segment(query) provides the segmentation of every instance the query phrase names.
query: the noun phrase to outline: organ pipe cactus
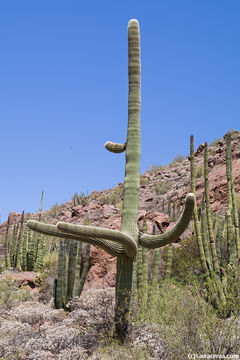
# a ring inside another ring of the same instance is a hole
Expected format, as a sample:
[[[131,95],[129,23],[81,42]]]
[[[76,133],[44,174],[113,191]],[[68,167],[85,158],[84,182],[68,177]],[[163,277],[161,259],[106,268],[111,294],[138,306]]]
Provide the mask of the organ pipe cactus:
[[[8,236],[10,221],[10,217],[8,216],[7,226],[6,230],[5,239],[5,268],[8,269],[10,265],[9,256],[9,241]]]
[[[205,192],[206,212],[208,229],[210,245],[210,249],[212,256],[213,269],[216,274],[219,274],[219,269],[217,255],[215,242],[213,230],[213,226],[211,213],[210,204],[209,186],[208,175],[208,147],[207,142],[205,142],[204,151],[204,174]]]
[[[239,221],[236,200],[236,196],[234,187],[234,183],[232,173],[232,164],[231,141],[231,134],[227,134],[226,145],[226,169],[227,177],[228,199],[227,222],[227,234],[229,246],[230,262],[233,264],[235,260],[235,247],[236,245],[236,256],[240,261],[240,242],[239,225]],[[234,239],[232,235],[232,219],[231,212],[233,215],[235,230],[235,244],[234,243]]]
[[[67,262],[67,240],[61,239],[60,241],[58,261],[58,277],[54,283],[54,302],[56,308],[65,308],[68,301],[81,294],[84,285],[88,270],[89,266],[90,248],[90,244],[87,244],[83,268],[81,276],[80,275],[81,265],[83,257],[82,256],[82,242],[78,242],[74,240],[70,240],[70,244],[68,260],[68,265]]]
[[[130,305],[133,275],[133,266],[138,250],[138,244],[145,248],[159,248],[175,241],[184,231],[190,222],[195,201],[195,196],[192,194],[188,194],[184,211],[179,220],[173,228],[164,234],[156,235],[150,235],[139,232],[137,227],[139,201],[140,179],[140,108],[141,104],[140,83],[141,68],[140,61],[140,46],[139,25],[137,20],[131,19],[128,25],[128,69],[129,83],[128,106],[128,125],[127,138],[125,143],[121,144],[110,142],[105,143],[106,149],[114,153],[119,153],[125,151],[126,157],[122,210],[122,218],[120,231],[59,222],[55,225],[49,225],[34,221],[29,221],[28,226],[35,231],[56,237],[77,240],[98,246],[117,258],[116,287],[116,307],[115,316],[116,334],[121,341],[127,333],[128,323],[127,316]]]
[[[201,265],[204,273],[207,275],[209,274],[206,258],[204,251],[204,248],[201,234],[199,221],[198,216],[198,211],[197,204],[195,201],[194,212],[193,210],[194,220],[195,234],[198,246],[199,253]],[[191,186],[193,194],[196,194],[196,182],[195,173],[194,152],[194,140],[193,135],[191,135],[190,140],[190,164],[191,182]]]

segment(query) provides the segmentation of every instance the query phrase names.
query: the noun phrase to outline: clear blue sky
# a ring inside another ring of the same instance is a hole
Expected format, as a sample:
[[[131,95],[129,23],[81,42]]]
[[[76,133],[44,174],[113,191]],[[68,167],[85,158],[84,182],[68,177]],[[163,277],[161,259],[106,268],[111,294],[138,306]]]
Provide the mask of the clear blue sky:
[[[240,111],[240,0],[184,0],[126,1],[28,0],[1,0],[0,5],[0,105],[1,137],[0,145],[1,163],[0,211],[1,221],[5,221],[9,211],[36,211],[39,207],[41,189],[45,189],[44,209],[50,208],[53,204],[70,200],[74,192],[101,190],[117,185],[124,177],[124,154],[117,155],[107,152],[103,146],[106,140],[124,142],[126,137],[128,80],[127,75],[127,24],[130,18],[136,18],[140,21],[142,74],[142,148],[141,169],[142,173],[153,164],[167,164],[178,154],[188,155],[189,149],[189,136],[194,133],[196,146],[205,141],[211,142],[231,128],[239,129]]]

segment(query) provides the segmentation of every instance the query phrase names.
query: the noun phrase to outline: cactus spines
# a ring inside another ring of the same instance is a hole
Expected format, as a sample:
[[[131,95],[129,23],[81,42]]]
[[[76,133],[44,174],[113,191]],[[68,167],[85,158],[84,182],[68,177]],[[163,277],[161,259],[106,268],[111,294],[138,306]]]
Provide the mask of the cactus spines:
[[[76,240],[99,246],[117,257],[116,290],[115,327],[116,334],[120,341],[124,339],[127,333],[128,325],[128,315],[131,299],[131,293],[133,281],[133,266],[138,250],[138,243],[144,247],[149,248],[157,248],[169,244],[178,238],[187,227],[191,218],[192,213],[195,202],[195,196],[191,194],[187,196],[185,209],[182,216],[174,227],[169,232],[159,235],[151,235],[139,233],[137,225],[138,215],[140,180],[140,114],[141,99],[140,90],[141,75],[140,54],[140,45],[139,24],[137,20],[133,19],[128,22],[128,67],[129,83],[128,106],[128,127],[125,154],[126,161],[123,194],[122,213],[121,230],[119,231],[88,226],[60,223],[55,226],[32,221],[28,223],[31,229],[43,233],[53,236]]]

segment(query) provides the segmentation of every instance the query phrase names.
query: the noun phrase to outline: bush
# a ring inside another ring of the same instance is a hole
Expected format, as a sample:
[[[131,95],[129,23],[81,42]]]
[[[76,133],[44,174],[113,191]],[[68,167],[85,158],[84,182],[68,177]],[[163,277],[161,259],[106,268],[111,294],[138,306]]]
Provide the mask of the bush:
[[[166,193],[168,193],[166,192],[170,189],[170,185],[169,182],[157,182],[154,186],[155,191],[158,195],[162,195]]]
[[[121,186],[119,186],[115,188],[114,191],[108,194],[104,193],[98,198],[98,200],[102,205],[106,204],[108,205],[112,205],[117,206],[115,205],[120,203],[118,202],[121,202],[123,194],[123,187]]]
[[[173,252],[172,273],[172,277],[174,277],[182,284],[192,284],[196,280],[196,276],[199,274],[201,266],[200,263],[197,242],[193,237],[184,239],[181,243],[181,247],[177,248],[173,247]],[[167,254],[167,246],[164,249],[164,257],[166,260]]]
[[[74,206],[80,205],[85,206],[89,203],[90,200],[89,197],[88,193],[85,194],[84,192],[80,192],[79,194],[77,193],[74,194],[72,198],[72,200],[74,204]]]
[[[178,155],[172,160],[171,165],[174,165],[182,162],[185,158],[183,155],[180,154]]]
[[[51,214],[52,217],[57,218],[60,216],[63,206],[63,204],[58,204],[56,201],[55,205],[52,206],[50,210]]]
[[[204,167],[202,166],[200,166],[196,168],[196,176],[195,174],[196,178],[201,178],[199,177],[203,176],[204,172]]]
[[[182,286],[171,281],[162,281],[155,295],[155,301],[152,306],[144,309],[144,311],[139,311],[135,316],[136,327],[145,324],[156,324],[158,330],[156,330],[156,336],[164,340],[172,354],[169,358],[177,360],[187,359],[189,354],[235,354],[239,352],[239,337],[238,333],[237,322],[235,318],[224,320],[219,319],[211,306],[204,301],[200,295],[197,287]]]
[[[148,182],[147,176],[146,178],[145,176],[140,174],[140,186],[143,185],[147,184]]]
[[[46,296],[46,300],[50,300],[52,298],[53,294],[53,283],[55,278],[57,278],[58,258],[58,254],[57,252],[53,252],[45,255],[43,259],[43,266],[39,274],[38,275],[38,281],[40,288],[40,292],[45,294]]]
[[[8,278],[4,279],[0,279],[0,304],[8,309],[9,309],[15,305],[16,303],[29,300],[31,296],[29,290],[25,288],[19,288],[17,281]]]
[[[146,171],[149,172],[159,172],[164,170],[168,167],[165,165],[153,165]]]

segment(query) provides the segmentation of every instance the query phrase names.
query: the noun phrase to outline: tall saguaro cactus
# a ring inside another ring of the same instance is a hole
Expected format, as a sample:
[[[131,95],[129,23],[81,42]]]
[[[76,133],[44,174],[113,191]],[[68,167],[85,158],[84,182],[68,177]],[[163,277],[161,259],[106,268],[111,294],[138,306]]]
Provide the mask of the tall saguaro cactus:
[[[125,144],[121,144],[110,142],[105,143],[106,149],[112,152],[117,153],[125,151],[126,155],[126,160],[123,197],[121,230],[117,231],[113,230],[81,225],[77,225],[60,222],[55,225],[49,225],[34,221],[29,221],[28,226],[35,231],[56,237],[68,239],[73,239],[91,244],[96,245],[117,257],[116,292],[116,307],[115,315],[116,333],[119,339],[123,340],[127,332],[128,323],[127,316],[130,305],[133,275],[133,267],[138,249],[138,244],[146,248],[158,248],[171,243],[179,237],[187,227],[191,218],[195,201],[195,197],[192,193],[187,195],[185,208],[183,214],[177,223],[174,228],[163,234],[157,235],[151,235],[139,233],[137,224],[138,216],[140,181],[140,108],[141,103],[140,86],[140,76],[141,72],[140,57],[140,45],[139,24],[137,20],[131,19],[128,25],[128,69],[129,83],[128,106],[128,126],[127,139]]]

